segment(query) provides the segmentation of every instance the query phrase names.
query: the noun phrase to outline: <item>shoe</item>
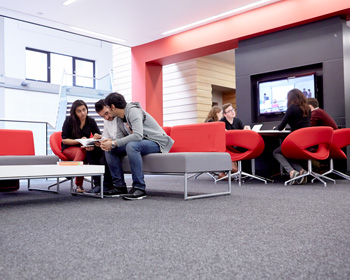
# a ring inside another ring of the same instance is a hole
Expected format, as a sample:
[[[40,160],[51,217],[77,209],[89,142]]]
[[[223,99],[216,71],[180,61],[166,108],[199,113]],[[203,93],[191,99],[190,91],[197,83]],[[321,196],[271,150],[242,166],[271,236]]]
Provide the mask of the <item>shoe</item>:
[[[128,194],[123,195],[122,198],[126,200],[133,200],[142,199],[146,197],[146,191],[141,189],[139,189],[132,187]]]
[[[290,178],[291,179],[292,179],[300,175],[299,172],[298,172],[295,170],[293,170],[291,175]],[[296,180],[293,180],[289,183],[292,185],[296,184]]]
[[[80,193],[84,193],[85,191],[83,187],[81,186],[76,186],[75,191],[75,192]]]
[[[100,193],[101,189],[101,187],[99,186],[95,186],[91,189],[86,191],[88,193]]]
[[[303,177],[298,180],[298,184],[306,184],[307,182],[307,176],[305,176]],[[299,174],[302,175],[307,173],[303,168]]]
[[[105,196],[109,196],[118,197],[125,194],[128,194],[127,188],[125,187],[114,187],[114,189],[106,191],[104,193]]]

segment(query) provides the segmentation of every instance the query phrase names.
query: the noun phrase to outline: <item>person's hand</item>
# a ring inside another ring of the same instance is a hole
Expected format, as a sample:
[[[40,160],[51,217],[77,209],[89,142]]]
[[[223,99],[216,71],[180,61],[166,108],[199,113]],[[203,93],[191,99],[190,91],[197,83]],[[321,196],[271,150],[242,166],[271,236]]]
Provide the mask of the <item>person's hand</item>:
[[[103,136],[97,133],[96,132],[93,136],[94,139],[101,139],[102,137]]]
[[[105,151],[109,151],[111,150],[112,140],[108,139],[101,141],[100,144],[101,149]]]

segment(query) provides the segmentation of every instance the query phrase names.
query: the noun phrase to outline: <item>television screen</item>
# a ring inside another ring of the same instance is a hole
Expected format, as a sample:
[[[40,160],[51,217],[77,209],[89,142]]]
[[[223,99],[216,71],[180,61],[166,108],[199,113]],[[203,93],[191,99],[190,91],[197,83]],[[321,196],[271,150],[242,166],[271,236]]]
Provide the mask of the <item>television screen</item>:
[[[292,89],[296,88],[302,91],[307,98],[311,97],[315,98],[315,94],[316,86],[315,88],[316,77],[315,73],[294,76],[278,79],[263,81],[258,82],[259,101],[259,115],[281,114],[287,110],[287,93]]]

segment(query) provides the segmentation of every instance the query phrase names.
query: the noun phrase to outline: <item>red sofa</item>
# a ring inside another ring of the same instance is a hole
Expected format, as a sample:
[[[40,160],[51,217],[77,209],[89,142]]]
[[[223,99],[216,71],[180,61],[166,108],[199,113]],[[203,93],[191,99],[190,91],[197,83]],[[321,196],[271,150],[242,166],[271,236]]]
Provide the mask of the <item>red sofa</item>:
[[[53,164],[57,164],[58,160],[59,160],[57,156],[39,155],[35,156],[35,151],[33,133],[32,131],[24,130],[0,129],[0,137],[1,141],[0,150],[0,187],[8,184],[9,180],[5,181],[8,183],[1,181],[1,176],[5,177],[7,174],[2,174],[1,169],[1,165],[34,165]],[[29,183],[28,186],[29,189]]]

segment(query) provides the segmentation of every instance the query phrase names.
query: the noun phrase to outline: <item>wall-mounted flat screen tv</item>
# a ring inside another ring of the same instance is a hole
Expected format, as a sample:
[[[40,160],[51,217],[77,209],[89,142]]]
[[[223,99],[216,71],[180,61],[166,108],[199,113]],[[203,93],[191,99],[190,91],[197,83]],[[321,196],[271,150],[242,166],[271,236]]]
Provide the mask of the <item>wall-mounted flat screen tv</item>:
[[[287,109],[287,93],[292,89],[296,88],[303,92],[306,97],[307,98],[311,97],[315,98],[316,94],[316,81],[317,77],[316,73],[307,73],[309,74],[304,74],[286,77],[277,79],[261,81],[258,82],[258,115],[269,115],[280,114],[284,113]]]

